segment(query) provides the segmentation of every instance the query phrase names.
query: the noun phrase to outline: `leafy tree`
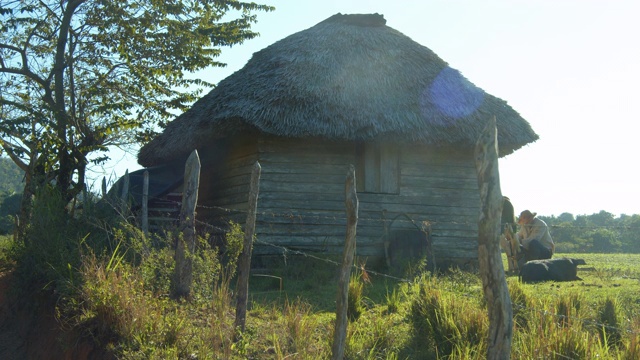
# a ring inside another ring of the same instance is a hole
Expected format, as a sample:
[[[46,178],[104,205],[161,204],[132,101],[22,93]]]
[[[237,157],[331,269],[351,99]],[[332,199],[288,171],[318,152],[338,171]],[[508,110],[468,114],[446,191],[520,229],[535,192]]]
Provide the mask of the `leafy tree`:
[[[84,189],[85,172],[88,165],[106,160],[107,146],[145,141],[172,116],[172,111],[183,111],[209,83],[185,75],[208,67],[226,65],[215,60],[223,47],[241,43],[258,35],[249,29],[259,11],[272,11],[273,7],[234,0],[65,0],[3,0],[0,7],[0,154],[5,153],[26,173],[22,216],[27,216],[31,197],[47,184],[54,184],[65,204]]]
[[[621,223],[621,236],[620,236],[623,248],[623,251],[633,253],[640,253],[640,215],[636,214],[631,216],[624,215],[620,217]]]
[[[611,213],[603,211],[590,215],[579,215],[574,218],[570,213],[564,213],[557,217],[541,217],[550,227],[550,231],[556,245],[556,250],[560,252],[591,252],[608,253],[619,252],[640,253],[640,215],[622,215],[617,218]]]
[[[588,232],[589,237],[592,244],[592,251],[600,253],[614,253],[620,251],[620,243],[618,240],[618,236],[617,232],[611,229],[607,228],[597,228]]]
[[[602,209],[599,213],[590,215],[588,218],[589,220],[589,225],[594,226],[598,226],[602,227],[613,226],[614,224],[614,215],[610,213],[603,210]]]
[[[565,213],[560,214],[557,219],[560,222],[572,223],[575,219],[574,215],[570,213],[565,212]]]

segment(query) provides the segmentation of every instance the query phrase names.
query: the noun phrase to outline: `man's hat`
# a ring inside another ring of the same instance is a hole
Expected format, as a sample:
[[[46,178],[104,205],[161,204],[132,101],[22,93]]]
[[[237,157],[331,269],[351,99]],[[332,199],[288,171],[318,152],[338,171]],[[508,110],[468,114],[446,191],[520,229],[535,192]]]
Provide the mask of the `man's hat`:
[[[532,212],[528,210],[525,210],[521,212],[519,219],[531,219],[536,217],[537,213],[535,212],[532,213]]]

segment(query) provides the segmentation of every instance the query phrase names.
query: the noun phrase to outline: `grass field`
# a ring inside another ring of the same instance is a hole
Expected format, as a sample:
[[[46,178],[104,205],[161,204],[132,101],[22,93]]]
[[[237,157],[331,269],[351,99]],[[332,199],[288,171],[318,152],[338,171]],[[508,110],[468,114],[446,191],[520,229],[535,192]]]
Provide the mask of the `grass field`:
[[[173,301],[167,295],[173,255],[167,249],[147,255],[137,266],[123,263],[114,266],[112,255],[102,259],[86,255],[80,272],[82,283],[78,282],[76,296],[59,303],[68,306],[59,308],[63,323],[73,325],[78,332],[87,334],[122,359],[200,358],[205,359],[330,359],[336,306],[338,257],[292,256],[254,272],[250,280],[249,308],[246,329],[239,342],[234,325],[234,280],[211,271],[220,266],[213,254],[205,255],[196,263],[193,295],[189,301]],[[489,321],[480,278],[477,273],[455,270],[436,276],[414,271],[414,276],[393,274],[358,268],[353,271],[349,297],[350,318],[344,359],[485,359]],[[514,324],[511,351],[511,359],[640,359],[640,254],[557,254],[556,257],[583,258],[587,264],[578,268],[579,281],[522,284],[514,274],[507,277],[512,304]],[[6,264],[5,250],[10,243],[10,238],[0,236],[0,262]]]
[[[525,286],[533,288],[541,294],[552,294],[559,291],[567,292],[576,291],[586,294],[593,300],[597,300],[609,296],[632,299],[631,308],[635,308],[636,314],[640,308],[640,254],[558,254],[554,257],[582,258],[588,264],[578,267],[578,275],[583,281],[560,283],[522,284]]]

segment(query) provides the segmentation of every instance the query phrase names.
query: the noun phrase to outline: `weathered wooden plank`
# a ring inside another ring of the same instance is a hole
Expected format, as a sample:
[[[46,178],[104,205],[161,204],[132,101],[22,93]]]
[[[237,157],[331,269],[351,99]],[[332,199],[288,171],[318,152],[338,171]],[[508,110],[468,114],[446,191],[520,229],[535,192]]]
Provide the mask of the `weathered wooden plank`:
[[[477,191],[477,180],[469,178],[449,178],[430,176],[410,176],[406,175],[402,177],[402,188],[417,188],[425,190],[427,189],[431,190],[440,189],[465,189]]]
[[[473,156],[472,151],[459,151],[455,149],[449,148],[417,147],[409,146],[403,146],[402,151],[402,161],[404,162],[413,163],[446,164],[450,166],[458,166],[458,165],[474,167]]]
[[[285,174],[308,174],[331,175],[335,176],[344,171],[344,164],[329,164],[307,163],[286,163],[270,162],[265,160],[261,160],[261,164],[263,165],[263,173],[268,174],[276,173]]]
[[[246,164],[247,165],[242,165],[228,168],[224,169],[224,172],[221,172],[220,169],[211,169],[211,175],[216,178],[221,178],[221,179],[237,177],[238,176],[244,176],[248,178],[247,182],[249,182],[252,165]]]
[[[340,253],[343,249],[343,245],[337,245],[335,246],[329,246],[321,248],[313,246],[308,246],[290,247],[289,254],[299,251],[306,254],[312,254],[321,258],[325,257],[332,260],[335,255]],[[359,243],[357,249],[359,257],[369,257],[381,258],[383,250],[378,246],[360,246]],[[256,244],[254,251],[255,254],[266,255],[283,254],[283,249],[266,245]]]
[[[342,190],[340,184],[330,183],[320,183],[314,182],[310,183],[290,182],[275,181],[264,179],[266,180],[261,181],[261,191],[268,192],[275,192],[298,193],[308,194],[313,193],[325,194],[328,196],[337,196]]]
[[[378,201],[374,199],[369,199],[366,203],[362,201],[361,211],[370,212],[378,212],[387,211],[393,213],[403,213],[433,215],[444,215],[456,218],[476,214],[478,208],[464,199],[432,198],[430,199],[406,199],[412,203],[403,204],[396,201],[392,202]],[[260,207],[262,210],[275,209],[303,210],[306,209],[320,209],[330,211],[336,211],[338,206],[332,201],[324,201],[322,198],[322,193],[309,194],[299,193],[289,193],[265,192],[261,196],[261,202],[265,203]],[[366,194],[358,194],[362,197]]]
[[[354,145],[352,142],[336,141],[330,141],[326,139],[318,139],[310,138],[302,139],[262,136],[258,145],[260,152],[287,152],[294,148],[301,148],[316,154],[321,154],[333,152],[340,153],[354,152]]]
[[[262,178],[269,181],[273,181],[287,183],[303,183],[305,184],[314,182],[320,184],[338,185],[340,175],[334,174],[312,173],[275,173],[271,172],[273,173],[268,173]]]
[[[385,143],[380,145],[380,192],[394,194],[399,192],[400,182],[399,173],[399,157],[398,150],[394,144]]]
[[[456,198],[463,199],[467,201],[476,201],[476,204],[479,199],[477,189],[444,188],[436,189],[424,189],[403,186],[401,189],[401,195],[404,197],[425,196],[430,197],[441,197]]]
[[[304,235],[296,236],[270,235],[264,234],[257,234],[257,239],[256,244],[268,244],[280,246],[291,247],[303,246],[308,247],[314,247],[319,249],[334,246],[344,246],[344,240],[345,232],[343,228],[342,233],[334,236],[302,236]],[[382,247],[382,244],[376,239],[358,234],[358,247],[365,246]]]
[[[396,198],[391,202],[379,201],[364,194],[359,194],[360,197],[368,200],[361,200],[360,212],[376,212],[380,213],[385,210],[391,213],[429,214],[450,216],[454,218],[468,216],[476,216],[478,209],[477,203],[469,204],[465,201],[464,207],[460,205],[456,206],[448,199],[444,198],[437,199],[415,198]],[[326,211],[340,211],[341,204],[330,197],[323,194],[268,193],[270,194],[261,194],[261,209],[272,209],[279,214],[285,210],[315,210],[320,209]]]
[[[240,155],[232,154],[232,156],[228,157],[224,163],[222,167],[226,170],[239,167],[245,166],[249,166],[255,162],[258,157],[258,153],[252,153],[254,154]]]
[[[260,161],[267,163],[280,163],[282,164],[299,163],[330,164],[342,164],[344,167],[348,161],[353,159],[351,155],[340,153],[328,153],[320,155],[316,153],[303,151],[302,149],[296,149],[297,151],[289,153],[260,153]]]
[[[448,178],[473,178],[473,167],[459,166],[428,164],[401,163],[401,176],[434,176]]]
[[[380,192],[380,161],[379,152],[376,151],[376,145],[369,143],[365,143],[362,155],[362,165],[365,169],[363,174],[364,178],[362,183],[364,184],[363,192]]]

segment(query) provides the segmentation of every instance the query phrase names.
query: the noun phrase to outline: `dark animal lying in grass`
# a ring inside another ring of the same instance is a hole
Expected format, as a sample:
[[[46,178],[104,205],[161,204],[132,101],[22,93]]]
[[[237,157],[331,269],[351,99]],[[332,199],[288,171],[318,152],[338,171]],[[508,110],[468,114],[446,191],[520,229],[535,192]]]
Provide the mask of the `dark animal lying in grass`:
[[[520,277],[521,281],[528,283],[544,281],[566,281],[583,280],[577,276],[577,265],[584,265],[587,263],[582,259],[560,258],[559,259],[537,260],[530,261],[523,265],[520,271]]]

